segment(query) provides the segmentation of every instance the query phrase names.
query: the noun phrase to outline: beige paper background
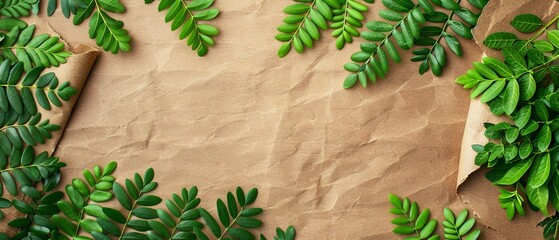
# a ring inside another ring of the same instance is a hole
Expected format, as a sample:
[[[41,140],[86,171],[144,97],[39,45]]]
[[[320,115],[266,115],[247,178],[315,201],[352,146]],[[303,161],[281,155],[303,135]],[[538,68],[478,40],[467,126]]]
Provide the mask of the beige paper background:
[[[216,199],[239,185],[245,188],[258,187],[261,193],[256,204],[265,208],[263,232],[270,236],[276,226],[295,225],[299,239],[392,239],[387,193],[393,193],[409,197],[432,209],[435,217],[441,217],[444,204],[456,210],[470,206],[480,219],[478,227],[488,226],[483,233],[484,239],[538,239],[542,230],[534,227],[539,215],[508,222],[497,201],[498,190],[478,173],[460,188],[461,199],[455,195],[461,143],[469,106],[468,92],[454,83],[454,79],[470,67],[471,62],[480,59],[483,51],[472,41],[462,41],[465,54],[462,58],[451,57],[444,75],[440,78],[417,74],[417,64],[406,60],[400,65],[393,64],[389,75],[371,88],[343,90],[341,84],[347,74],[341,67],[359,47],[357,43],[349,45],[342,51],[337,51],[328,30],[317,46],[301,55],[293,53],[279,60],[275,53],[280,44],[273,38],[284,14],[280,11],[292,1],[245,0],[241,1],[219,1],[214,5],[223,12],[213,23],[223,31],[208,56],[201,59],[184,44],[163,20],[164,13],[157,13],[155,5],[144,5],[142,1],[124,1],[128,13],[114,16],[123,20],[133,39],[131,52],[117,55],[101,53],[55,153],[68,164],[63,181],[67,182],[84,168],[114,160],[119,162],[118,176],[121,180],[150,166],[156,170],[156,180],[161,184],[156,193],[167,196],[183,187],[198,186],[205,207],[213,208]],[[40,19],[49,23],[71,44],[93,44],[87,37],[87,25],[74,26],[58,12],[52,18],[41,13]],[[376,19],[381,3],[375,3],[367,15],[367,20]],[[513,15],[491,14],[493,20],[510,21]],[[502,10],[505,1],[492,0],[492,11]],[[403,52],[403,60],[411,57]]]

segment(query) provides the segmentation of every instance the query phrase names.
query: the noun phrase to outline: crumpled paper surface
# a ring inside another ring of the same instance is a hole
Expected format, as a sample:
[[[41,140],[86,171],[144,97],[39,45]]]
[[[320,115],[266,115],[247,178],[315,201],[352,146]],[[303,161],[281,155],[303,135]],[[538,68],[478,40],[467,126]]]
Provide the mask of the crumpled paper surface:
[[[56,155],[68,164],[63,181],[68,183],[84,169],[116,160],[119,164],[116,174],[118,181],[153,166],[159,186],[156,193],[164,197],[185,187],[198,185],[203,206],[213,211],[215,200],[240,185],[245,188],[258,187],[261,192],[255,205],[265,208],[262,232],[271,237],[276,226],[295,225],[299,239],[393,239],[387,194],[394,193],[418,201],[423,208],[431,208],[435,217],[442,217],[442,207],[449,204],[455,211],[468,206],[476,215],[485,239],[537,239],[541,230],[534,227],[537,216],[508,222],[497,201],[498,190],[476,172],[460,189],[461,198],[456,195],[460,149],[469,107],[469,92],[454,83],[454,79],[465,72],[483,53],[474,41],[461,40],[464,52],[462,59],[449,54],[449,66],[442,77],[417,74],[418,63],[409,62],[410,52],[402,52],[403,64],[391,64],[388,76],[372,87],[343,90],[342,83],[347,74],[342,67],[352,53],[359,49],[358,40],[341,51],[336,50],[330,31],[322,33],[322,39],[302,55],[293,52],[283,59],[277,58],[276,51],[280,44],[273,38],[284,15],[281,10],[293,1],[246,0],[242,1],[217,1],[215,6],[223,12],[213,23],[222,31],[206,58],[198,58],[163,20],[165,13],[158,13],[156,5],[146,5],[141,1],[125,1],[127,13],[112,15],[124,21],[133,38],[131,52],[114,55],[103,52],[95,65],[57,148]],[[87,25],[73,26],[58,10],[52,18],[40,13],[40,19],[49,23],[70,43],[94,44],[87,36]],[[482,22],[479,26],[496,24],[498,17],[507,22],[515,14],[501,15],[493,14],[497,10],[506,10],[504,1],[492,0],[491,22]],[[377,1],[366,15],[368,20],[378,19],[377,13],[383,6]]]
[[[51,153],[55,151],[61,137],[78,99],[83,88],[89,72],[93,65],[98,54],[98,50],[86,45],[68,46],[68,51],[74,53],[67,59],[67,63],[63,64],[59,67],[52,67],[43,71],[43,74],[50,72],[54,72],[59,80],[60,83],[65,82],[70,82],[70,85],[77,89],[78,93],[72,97],[69,101],[63,103],[62,107],[59,108],[54,106],[49,112],[39,107],[38,108],[42,115],[42,120],[49,119],[50,123],[59,125],[62,129],[52,133],[52,138],[44,144],[34,147],[37,154],[44,151]],[[36,24],[35,34],[47,33],[52,36],[60,35],[54,31],[48,23],[34,19],[28,19],[28,24]],[[7,219],[11,219],[22,216],[11,209],[3,212]],[[0,232],[11,232],[13,229],[1,223],[0,228]]]

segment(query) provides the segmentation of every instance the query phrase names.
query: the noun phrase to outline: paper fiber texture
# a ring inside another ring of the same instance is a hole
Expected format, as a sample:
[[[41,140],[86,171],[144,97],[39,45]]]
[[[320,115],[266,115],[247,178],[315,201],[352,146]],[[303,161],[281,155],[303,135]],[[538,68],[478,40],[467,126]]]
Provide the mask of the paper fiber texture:
[[[98,53],[97,49],[84,45],[73,45],[67,46],[69,51],[73,53],[67,60],[67,62],[59,67],[52,67],[44,70],[43,74],[50,72],[54,72],[61,83],[64,82],[70,82],[70,85],[79,91],[67,102],[62,101],[63,105],[59,108],[54,106],[49,112],[39,107],[38,108],[42,115],[42,120],[50,119],[50,123],[61,126],[61,130],[52,133],[52,138],[47,140],[45,144],[39,145],[34,148],[37,154],[46,150],[49,154],[54,152],[60,139],[74,107],[78,99],[83,88],[89,72],[94,63]],[[35,34],[47,33],[54,37],[59,35],[44,21],[33,19],[27,19],[29,24],[36,24]],[[12,219],[21,216],[12,209],[2,211],[6,215],[5,219]],[[13,232],[13,229],[6,226],[7,221],[3,219],[3,223],[0,226],[0,232]]]
[[[474,41],[461,40],[465,56],[458,58],[448,51],[448,65],[442,78],[417,74],[418,64],[409,61],[411,51],[402,52],[402,64],[390,64],[390,74],[369,88],[342,89],[342,83],[347,74],[342,66],[359,47],[360,38],[339,52],[329,31],[324,32],[314,48],[301,55],[293,52],[281,60],[275,55],[280,43],[273,38],[285,14],[281,11],[293,1],[244,0],[240,1],[216,1],[215,7],[221,10],[220,16],[212,23],[222,31],[206,58],[199,58],[163,20],[165,13],[158,13],[156,5],[146,5],[141,1],[124,1],[128,12],[112,16],[124,21],[133,38],[131,52],[114,55],[106,52],[99,56],[55,153],[67,164],[63,182],[68,183],[84,169],[116,160],[120,164],[115,174],[120,182],[149,167],[154,167],[159,187],[155,192],[164,197],[185,187],[199,186],[202,206],[214,211],[215,200],[238,186],[259,188],[260,193],[255,205],[264,208],[262,232],[270,238],[276,226],[284,228],[291,224],[297,228],[298,239],[394,239],[387,195],[393,193],[416,200],[424,208],[430,208],[435,217],[442,217],[443,206],[450,205],[455,211],[467,207],[481,217],[478,226],[484,230],[484,239],[535,239],[541,232],[527,218],[509,223],[497,202],[497,189],[481,176],[475,176],[461,188],[466,204],[456,194],[460,149],[469,106],[468,91],[454,83],[454,79],[465,72],[483,53]],[[87,36],[87,22],[75,27],[57,11],[53,17],[40,16],[72,44],[94,44]],[[378,0],[366,15],[367,20],[377,20],[382,4]],[[512,13],[506,16],[492,14],[492,18],[512,18]]]

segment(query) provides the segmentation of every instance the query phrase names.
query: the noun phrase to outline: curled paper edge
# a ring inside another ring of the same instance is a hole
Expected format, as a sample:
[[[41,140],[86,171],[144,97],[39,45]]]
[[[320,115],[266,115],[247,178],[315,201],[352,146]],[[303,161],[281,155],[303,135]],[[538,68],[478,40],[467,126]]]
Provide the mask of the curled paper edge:
[[[73,108],[78,100],[86,81],[99,53],[97,49],[87,45],[78,45],[75,47],[70,46],[61,39],[61,40],[67,47],[68,51],[72,52],[72,55],[67,58],[67,62],[57,67],[52,67],[44,70],[43,73],[51,72],[55,73],[60,82],[68,81],[72,87],[76,88],[78,92],[68,101],[62,103],[62,107],[54,107],[49,112],[39,107],[39,111],[42,115],[42,120],[50,119],[50,123],[59,125],[61,129],[52,133],[52,138],[48,140],[45,144],[39,145],[35,147],[35,154],[45,151],[53,155],[64,132],[66,126],[72,113]],[[52,36],[61,36],[55,32],[49,24],[40,21],[36,23],[36,34],[41,33],[47,33]],[[22,217],[21,213],[12,208],[2,211],[7,222],[12,219]],[[0,231],[9,235],[16,233],[17,229],[6,226],[0,226]],[[22,198],[22,196],[15,196],[12,198]]]

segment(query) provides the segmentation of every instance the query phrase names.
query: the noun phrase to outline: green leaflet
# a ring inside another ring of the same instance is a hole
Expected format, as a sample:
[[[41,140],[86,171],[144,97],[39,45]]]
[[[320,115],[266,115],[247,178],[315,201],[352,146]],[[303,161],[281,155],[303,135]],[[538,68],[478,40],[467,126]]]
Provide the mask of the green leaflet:
[[[437,5],[449,13],[435,11],[435,7],[429,1],[423,0],[416,4],[409,0],[386,0],[381,2],[389,9],[379,11],[380,17],[392,23],[377,21],[372,21],[366,24],[367,28],[372,31],[363,32],[361,36],[366,40],[373,42],[362,44],[360,52],[353,54],[351,60],[355,62],[347,64],[343,67],[351,72],[343,83],[344,88],[351,88],[359,81],[363,87],[367,86],[368,81],[376,82],[377,78],[383,78],[388,72],[388,55],[396,64],[401,61],[396,45],[405,50],[418,46],[413,51],[412,61],[421,62],[419,66],[419,73],[423,74],[429,70],[436,76],[441,76],[447,62],[447,56],[445,48],[441,42],[444,38],[447,47],[458,56],[462,56],[462,48],[455,34],[467,39],[472,39],[471,29],[476,25],[478,16],[468,9],[453,1],[433,1]],[[487,1],[480,1],[472,5],[481,10],[485,5]]]
[[[529,185],[526,188],[526,194],[528,198],[528,199],[535,207],[541,211],[543,215],[547,216],[548,215],[547,210],[547,206],[549,198],[549,192],[547,186],[542,186],[535,188]]]
[[[95,39],[97,45],[101,47],[105,50],[117,54],[120,50],[125,52],[130,50],[130,42],[131,38],[127,30],[123,28],[124,24],[123,22],[115,19],[108,14],[108,12],[115,13],[123,13],[125,9],[124,5],[118,0],[85,0],[81,1],[75,0],[60,0],[62,13],[67,18],[74,14],[73,21],[73,25],[79,25],[89,17],[89,36],[91,39]],[[57,6],[56,0],[49,0],[48,5],[47,12],[50,17],[53,13]]]
[[[280,228],[276,228],[276,236],[272,239],[277,240],[294,240],[296,236],[296,232],[294,227],[292,226],[288,226],[288,227],[284,232],[284,230]],[[267,240],[266,236],[260,235],[260,239],[263,240]]]
[[[401,199],[397,196],[393,194],[389,194],[389,200],[393,207],[389,212],[397,216],[391,222],[397,226],[393,229],[393,233],[401,235],[412,235],[417,238],[422,239],[439,239],[438,235],[434,234],[434,231],[437,225],[437,220],[433,219],[430,219],[430,210],[426,209],[421,212],[418,205],[416,202],[412,202],[407,198]]]
[[[511,33],[505,32],[497,32],[488,36],[483,42],[485,45],[493,49],[502,49],[506,47],[510,47],[518,40],[517,36]]]
[[[510,24],[518,31],[524,33],[531,33],[535,31],[544,25],[542,21],[538,16],[531,14],[522,14],[518,15],[512,20]]]
[[[160,0],[158,7],[158,11],[168,10],[165,16],[165,22],[171,22],[171,29],[174,31],[180,29],[179,39],[187,39],[187,45],[197,52],[198,56],[205,56],[208,52],[208,47],[215,45],[215,41],[213,38],[219,34],[219,30],[215,27],[211,25],[200,23],[201,22],[212,20],[218,16],[219,10],[214,8],[210,8],[213,4],[215,0],[195,0],[191,1],[181,0]],[[144,1],[150,3],[154,1]]]
[[[522,176],[529,170],[533,162],[533,158],[527,158],[522,160],[516,164],[506,172],[502,178],[495,182],[494,183],[494,184],[503,185],[512,185],[519,181]]]

